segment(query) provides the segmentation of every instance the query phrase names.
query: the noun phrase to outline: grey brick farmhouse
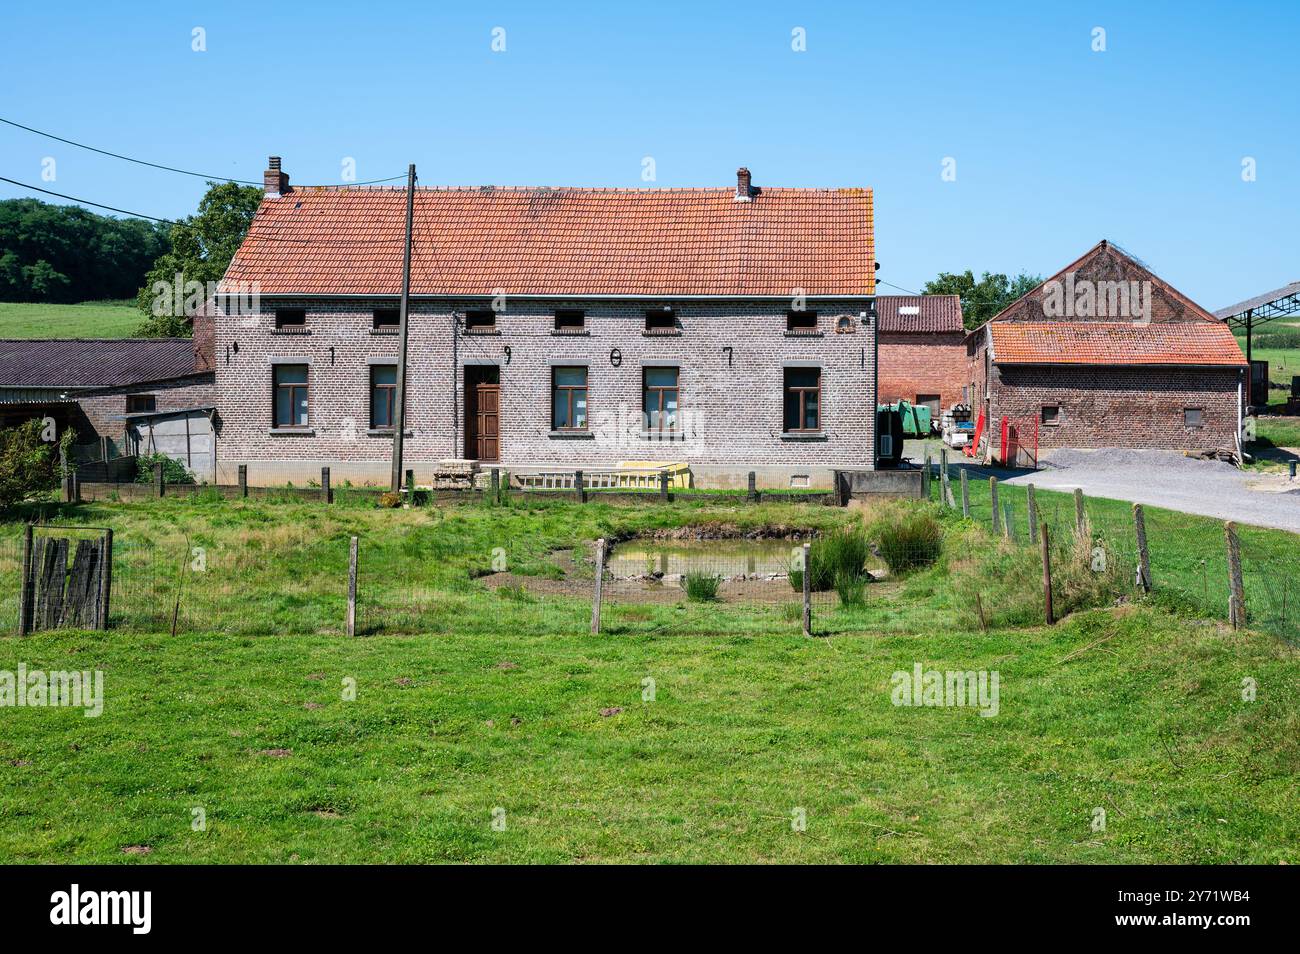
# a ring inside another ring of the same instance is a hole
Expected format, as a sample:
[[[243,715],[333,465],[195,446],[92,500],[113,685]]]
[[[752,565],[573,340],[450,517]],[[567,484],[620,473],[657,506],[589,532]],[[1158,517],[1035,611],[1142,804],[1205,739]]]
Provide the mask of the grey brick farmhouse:
[[[591,473],[641,463],[686,464],[696,486],[735,486],[756,470],[760,487],[829,486],[833,470],[873,467],[876,346],[872,194],[868,189],[757,188],[742,168],[734,185],[719,189],[417,188],[414,198],[413,256],[407,375],[405,461],[421,484],[446,460],[471,460],[521,475],[582,468]],[[253,314],[232,314],[218,296],[213,332],[221,447],[218,482],[233,482],[237,465],[248,464],[250,483],[312,480],[326,464],[336,482],[387,484],[392,446],[406,189],[385,187],[293,187],[273,157],[262,204],[221,288],[257,287],[261,302]]]

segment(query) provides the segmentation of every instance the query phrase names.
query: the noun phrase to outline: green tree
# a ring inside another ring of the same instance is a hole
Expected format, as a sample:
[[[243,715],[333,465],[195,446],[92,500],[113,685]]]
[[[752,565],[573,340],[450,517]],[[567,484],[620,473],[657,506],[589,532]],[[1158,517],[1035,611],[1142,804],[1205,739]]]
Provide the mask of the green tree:
[[[129,298],[134,296],[141,280],[155,259],[168,248],[168,235],[162,226],[140,219],[120,219],[96,214],[77,206],[49,204],[35,199],[0,200],[0,301],[65,302]]]
[[[209,183],[208,190],[200,202],[197,213],[173,225],[170,232],[171,248],[155,261],[137,295],[137,305],[147,317],[136,333],[144,337],[184,337],[193,333],[187,318],[165,303],[175,301],[173,289],[179,273],[182,285],[181,299],[185,299],[184,285],[191,282],[207,283],[219,281],[242,242],[264,194],[260,188],[229,183]],[[165,289],[154,287],[165,284]]]
[[[938,278],[926,283],[922,290],[923,294],[955,294],[961,296],[963,321],[967,330],[977,328],[1009,305],[1041,284],[1043,277],[1021,273],[1011,279],[1005,274],[984,272],[978,282],[970,269],[962,273],[941,273]]]

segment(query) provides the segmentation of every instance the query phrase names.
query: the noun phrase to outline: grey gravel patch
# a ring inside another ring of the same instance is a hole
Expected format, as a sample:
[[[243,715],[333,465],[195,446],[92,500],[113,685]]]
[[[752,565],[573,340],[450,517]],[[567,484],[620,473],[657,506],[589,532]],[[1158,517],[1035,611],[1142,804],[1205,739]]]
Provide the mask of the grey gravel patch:
[[[1071,492],[1078,486],[1086,495],[1117,499],[1240,523],[1300,532],[1300,494],[1253,491],[1248,485],[1259,476],[1242,472],[1222,461],[1189,458],[1177,451],[1121,449],[1083,450],[1064,448],[1052,451],[1038,472],[1006,479],[1007,484],[1022,485],[1030,483],[1041,489]]]

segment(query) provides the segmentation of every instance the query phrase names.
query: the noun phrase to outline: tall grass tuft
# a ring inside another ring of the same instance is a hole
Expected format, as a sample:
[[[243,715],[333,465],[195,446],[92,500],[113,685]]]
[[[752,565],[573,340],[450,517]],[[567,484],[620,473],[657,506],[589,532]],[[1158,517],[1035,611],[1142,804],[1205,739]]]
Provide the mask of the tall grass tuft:
[[[809,551],[807,571],[810,575],[810,589],[815,592],[827,591],[837,587],[837,580],[866,580],[867,575],[865,565],[870,555],[869,539],[860,528],[845,528],[835,530],[825,536],[812,541]],[[793,568],[789,572],[789,580],[793,589],[803,591],[803,569]]]
[[[871,527],[871,536],[875,539],[880,555],[893,575],[897,575],[934,564],[942,553],[943,531],[937,520],[928,511],[917,509],[891,509],[883,513]]]
[[[721,576],[698,571],[691,571],[682,575],[680,582],[686,594],[688,600],[699,602],[709,602],[716,601],[721,580]]]

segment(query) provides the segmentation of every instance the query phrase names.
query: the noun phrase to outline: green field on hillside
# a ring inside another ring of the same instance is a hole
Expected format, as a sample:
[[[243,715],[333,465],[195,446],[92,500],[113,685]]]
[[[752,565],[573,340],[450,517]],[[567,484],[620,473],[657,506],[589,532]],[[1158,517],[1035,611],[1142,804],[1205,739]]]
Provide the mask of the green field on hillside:
[[[122,338],[132,336],[144,319],[134,302],[108,301],[66,305],[0,302],[0,338],[13,339],[65,338]]]
[[[935,565],[873,582],[860,609],[819,602],[813,640],[781,606],[668,602],[607,607],[601,636],[589,634],[589,589],[548,597],[522,586],[485,586],[500,551],[522,583],[555,576],[548,554],[571,549],[579,563],[591,539],[691,527],[738,533],[854,525],[858,511],[780,502],[587,503],[513,495],[505,507],[474,503],[386,511],[346,493],[332,506],[287,495],[273,500],[172,499],[44,508],[54,522],[115,527],[116,629],[107,633],[60,631],[0,639],[0,668],[103,670],[104,714],[49,708],[0,708],[0,859],[16,862],[1052,862],[1295,863],[1300,860],[1300,650],[1265,632],[1232,630],[1169,594],[1140,599],[1119,568],[1120,599],[1092,588],[1070,561],[1071,499],[1042,493],[1039,505],[1056,530],[1062,624],[1042,626],[1037,548],[992,536],[983,525],[920,503],[943,527],[943,553]],[[1222,524],[1151,509],[1154,575],[1222,589]],[[998,673],[998,711],[896,705],[894,678],[919,664],[928,670]],[[341,635],[348,537],[362,538],[363,618],[382,618],[387,604],[418,601],[417,623],[350,639]],[[134,604],[171,602],[197,603],[174,638]],[[1296,536],[1255,530],[1246,552],[1288,558]],[[1099,528],[1123,526],[1129,505],[1091,500],[1089,515]],[[175,580],[198,546],[204,565]],[[170,570],[148,593],[130,587]],[[987,484],[971,485],[986,516]],[[7,546],[2,573],[16,572]],[[973,600],[983,593],[983,627]]]

